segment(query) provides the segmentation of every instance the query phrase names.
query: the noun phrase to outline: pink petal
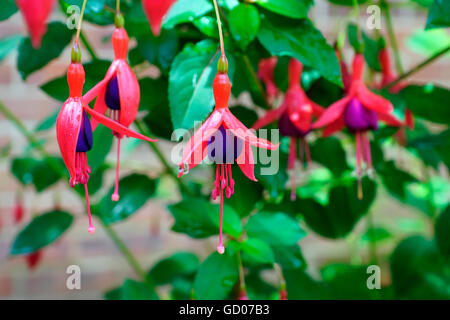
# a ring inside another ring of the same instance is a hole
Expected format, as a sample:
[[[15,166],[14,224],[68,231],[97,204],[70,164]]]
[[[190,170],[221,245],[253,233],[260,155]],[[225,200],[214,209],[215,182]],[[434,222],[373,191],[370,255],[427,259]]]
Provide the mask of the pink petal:
[[[345,109],[352,97],[351,96],[347,96],[337,101],[328,107],[322,114],[317,121],[313,124],[313,128],[318,128],[323,127],[335,121],[340,117],[342,116],[345,110]]]
[[[252,149],[249,143],[245,141],[243,148],[243,150],[239,156],[236,160],[237,163],[241,170],[247,178],[248,178],[253,181],[257,181],[257,180],[254,173],[254,158]]]
[[[282,104],[279,108],[270,110],[262,117],[256,121],[254,125],[251,127],[256,130],[257,130],[275,121],[280,118],[285,109],[286,109],[285,104]]]
[[[364,107],[375,111],[381,113],[390,113],[393,111],[393,107],[392,103],[388,100],[380,96],[373,93],[361,82],[356,89],[356,93],[358,98]]]

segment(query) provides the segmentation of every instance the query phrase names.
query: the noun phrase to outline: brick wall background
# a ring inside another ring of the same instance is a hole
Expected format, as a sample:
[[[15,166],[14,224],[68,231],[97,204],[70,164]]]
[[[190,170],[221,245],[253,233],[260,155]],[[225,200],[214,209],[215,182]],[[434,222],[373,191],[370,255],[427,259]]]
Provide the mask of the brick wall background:
[[[8,254],[11,242],[21,226],[12,226],[12,211],[19,184],[9,172],[9,160],[0,159],[0,212],[2,224],[0,231],[0,298],[85,299],[102,298],[102,292],[121,283],[125,277],[136,277],[131,269],[99,225],[95,235],[91,236],[86,232],[87,220],[81,213],[85,205],[67,190],[67,183],[62,183],[41,194],[35,194],[31,188],[23,190],[27,221],[35,213],[42,212],[51,208],[55,198],[60,199],[62,207],[77,215],[74,225],[57,243],[44,250],[44,258],[39,267],[32,272],[28,271],[23,258],[10,258]],[[164,197],[153,200],[130,219],[114,227],[146,269],[160,258],[178,250],[197,251],[202,258],[215,249],[215,239],[194,241],[185,236],[171,232],[172,218],[165,208],[168,201],[173,201],[169,195],[174,183],[169,180],[162,180],[160,190]],[[0,65],[0,100],[10,108],[31,129],[43,118],[61,105],[45,95],[37,86],[64,74],[69,60],[68,48],[59,58],[53,61],[45,68],[31,75],[26,82],[22,81],[16,69],[16,53],[9,55]],[[313,275],[317,275],[317,267],[328,261],[349,261],[351,255],[353,259],[366,259],[367,248],[353,248],[345,241],[330,241],[311,234],[300,243]],[[425,25],[426,12],[400,8],[394,10],[394,21],[405,70],[422,60],[423,56],[413,52],[406,45],[407,38]],[[329,5],[326,0],[317,0],[310,16],[330,41],[335,39],[339,23],[347,16],[349,9]],[[392,224],[394,218],[408,217],[417,219],[420,215],[412,209],[401,206],[398,202],[383,194],[378,199],[373,210],[377,222]],[[155,175],[161,168],[157,159],[145,145],[140,145],[133,153],[133,158],[126,154],[122,157],[123,176],[131,166],[134,171]],[[410,81],[424,82],[432,80],[439,85],[450,86],[450,59],[443,58],[413,76]],[[16,156],[22,154],[26,142],[19,132],[0,115],[0,146],[12,141],[12,154]],[[102,38],[112,32],[112,27],[95,27],[86,23],[84,29],[100,57],[112,58],[112,51],[108,43],[102,43]],[[67,291],[65,285],[67,265],[78,264],[82,272],[82,290]],[[25,32],[20,15],[16,14],[7,21],[0,23],[0,38],[10,35]],[[380,256],[391,251],[391,246],[380,246]],[[56,137],[50,136],[52,143],[49,151],[56,151]],[[389,272],[382,272],[384,282],[389,282]],[[163,143],[165,153],[170,154],[170,144]],[[109,187],[113,181],[113,176],[108,176],[105,185]],[[107,161],[115,161],[115,153],[111,152]],[[55,11],[51,20],[62,19]],[[357,228],[365,228],[362,221]],[[386,22],[382,21],[383,33]],[[389,270],[385,264],[382,270]],[[351,58],[351,49],[347,53]]]

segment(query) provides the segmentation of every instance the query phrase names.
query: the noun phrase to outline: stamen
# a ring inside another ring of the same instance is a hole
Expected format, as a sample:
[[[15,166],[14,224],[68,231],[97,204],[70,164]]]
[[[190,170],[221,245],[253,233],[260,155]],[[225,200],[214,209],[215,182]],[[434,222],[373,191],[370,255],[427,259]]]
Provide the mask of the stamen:
[[[371,177],[373,177],[373,171],[372,160],[370,142],[368,135],[367,137],[368,133],[366,132],[364,133],[363,134],[363,142],[365,150],[367,167],[367,174]]]
[[[224,164],[224,167],[226,179],[226,190],[225,188],[226,193],[226,197],[229,198],[230,198],[232,193],[231,194],[231,189],[229,185],[228,170],[229,172],[229,164]]]
[[[220,179],[220,172],[219,174],[220,169],[220,165],[218,163],[216,166],[216,175],[214,183],[214,189],[212,191],[212,196],[213,200],[217,200],[216,199],[219,193],[220,189],[219,183]]]
[[[229,183],[229,185],[231,189],[231,194],[234,194],[234,190],[235,182],[233,178],[232,177],[232,173],[231,164],[228,164]]]
[[[356,132],[356,164],[357,168],[356,170],[358,182],[358,188],[357,195],[359,200],[363,199],[363,194],[361,178],[361,151],[362,147],[361,134],[360,132]]]
[[[309,145],[306,139],[305,138],[301,138],[301,140],[304,146],[305,151],[306,161],[304,167],[305,165],[305,168],[310,165],[311,161],[311,157]]]
[[[120,197],[119,194],[118,190],[119,188],[119,172],[120,158],[120,154],[121,138],[118,138],[117,155],[116,174],[115,184],[115,188],[111,198],[113,202],[114,201],[118,201]]]
[[[223,254],[225,250],[224,246],[223,245],[222,233],[223,221],[223,188],[222,186],[220,193],[220,228],[219,239],[219,243],[217,247],[217,250],[219,254]],[[222,177],[220,178],[223,178],[223,167],[221,173],[222,173]],[[221,167],[223,166],[222,164]]]
[[[95,228],[92,223],[91,213],[90,208],[89,197],[87,183],[85,183],[84,186],[85,190],[85,194],[87,207],[89,223],[88,231],[90,234],[94,234],[95,232]]]

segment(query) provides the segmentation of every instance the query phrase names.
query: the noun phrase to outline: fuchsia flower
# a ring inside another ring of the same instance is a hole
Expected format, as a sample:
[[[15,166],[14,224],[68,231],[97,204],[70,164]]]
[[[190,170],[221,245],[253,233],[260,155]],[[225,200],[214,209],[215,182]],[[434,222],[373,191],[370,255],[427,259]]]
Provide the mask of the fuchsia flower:
[[[392,68],[390,57],[388,49],[385,47],[380,50],[378,57],[380,64],[381,68],[382,76],[380,84],[380,89],[384,87],[397,78]],[[414,117],[409,108],[405,108],[404,114],[405,120],[405,124],[410,130],[414,130]],[[400,82],[388,90],[392,93],[397,93],[401,90],[406,86],[406,82]]]
[[[361,177],[361,162],[364,161],[370,173],[372,169],[372,164],[369,139],[367,135],[368,131],[377,129],[379,120],[383,121],[390,126],[402,126],[401,122],[391,115],[393,108],[391,102],[375,94],[368,90],[363,81],[362,76],[364,64],[364,59],[362,54],[356,53],[353,62],[353,71],[351,84],[346,96],[334,103],[325,110],[318,120],[314,123],[313,128],[325,127],[323,135],[328,136],[346,127],[356,136],[356,156],[358,183],[358,197],[362,198]]]
[[[279,108],[269,111],[252,126],[256,130],[278,120],[278,125],[281,135],[291,137],[288,161],[288,169],[293,170],[295,166],[295,162],[297,158],[297,141],[299,141],[300,147],[299,155],[301,160],[306,156],[307,163],[311,161],[309,146],[306,137],[312,130],[312,124],[313,116],[319,117],[323,113],[323,108],[309,99],[300,85],[300,81],[303,67],[301,63],[295,59],[291,59],[289,65],[289,87],[285,95],[284,101]],[[291,176],[291,199],[294,200],[296,196],[295,188],[296,186],[294,172]]]
[[[232,177],[231,165],[236,161],[243,173],[251,180],[256,181],[254,173],[254,160],[252,151],[250,146],[273,150],[279,147],[266,140],[258,138],[235,117],[229,109],[228,102],[231,90],[231,84],[227,74],[228,66],[225,54],[219,59],[218,66],[218,71],[213,83],[213,90],[215,102],[215,107],[212,113],[190,139],[186,145],[179,166],[179,177],[184,174],[185,169],[190,170],[200,163],[207,155],[210,160],[216,163],[216,177],[212,194],[212,198],[215,199],[220,195],[220,233],[219,244],[217,249],[220,254],[224,253],[224,248],[222,238],[223,202],[223,191],[225,190],[227,199],[234,193],[234,181]]]
[[[127,61],[128,45],[129,39],[126,31],[123,27],[123,18],[120,14],[116,20],[116,28],[113,33],[112,40],[115,56],[115,58],[107,72],[105,78],[84,96],[84,101],[88,103],[97,96],[93,109],[99,113],[104,114],[108,112],[110,118],[127,128],[135,119],[138,111],[140,99],[140,89],[138,81]],[[113,135],[118,139],[117,157],[116,176],[115,189],[112,195],[112,201],[119,201],[119,175],[120,153],[120,144],[123,134],[117,131],[113,130]],[[95,119],[91,120],[92,130],[96,129],[98,121]],[[147,138],[147,141],[154,142],[158,140]]]
[[[43,254],[41,250],[39,250],[25,256],[25,261],[26,259],[27,266],[30,271],[35,269],[39,263],[42,259]]]
[[[84,69],[81,63],[81,54],[78,47],[77,41],[72,50],[72,60],[67,72],[67,77],[70,93],[69,97],[62,106],[57,118],[56,127],[57,139],[63,160],[70,174],[70,186],[73,187],[77,184],[83,184],[85,189],[87,208],[89,219],[89,225],[88,232],[93,233],[96,231],[92,224],[90,210],[87,184],[91,171],[88,164],[86,152],[93,148],[92,128],[87,113],[91,115],[92,119],[103,124],[117,133],[148,141],[152,140],[129,129],[123,125],[90,108],[82,96],[82,92],[85,79]]]
[[[54,6],[55,0],[16,0],[16,3],[24,18],[30,35],[33,47],[37,49],[41,46],[41,41],[43,36],[46,32],[47,28],[46,21]]]
[[[269,58],[259,60],[258,69],[258,77],[264,82],[266,89],[266,98],[268,103],[271,105],[278,93],[278,89],[274,81],[274,71],[277,64],[277,57],[271,57]]]
[[[170,8],[176,0],[142,0],[142,4],[143,8],[148,20],[153,33],[155,36],[159,36],[161,29],[162,21],[164,17]]]

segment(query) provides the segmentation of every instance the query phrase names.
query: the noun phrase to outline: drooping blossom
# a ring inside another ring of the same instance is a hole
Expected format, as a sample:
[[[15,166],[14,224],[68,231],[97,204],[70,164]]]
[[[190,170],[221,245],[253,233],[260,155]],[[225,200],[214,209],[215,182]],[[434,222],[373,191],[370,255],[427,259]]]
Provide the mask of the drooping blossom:
[[[35,269],[38,265],[41,260],[42,260],[43,254],[42,250],[39,250],[25,256],[26,263],[28,268],[30,271]]]
[[[46,21],[52,10],[54,6],[55,0],[16,0],[16,3],[25,20],[29,34],[30,34],[32,44],[35,49],[40,48],[43,35],[47,32],[47,26]]]
[[[148,20],[153,33],[155,36],[159,36],[161,31],[162,20],[169,10],[170,8],[176,0],[142,0],[142,4],[143,8]]]
[[[323,135],[328,136],[346,127],[352,133],[356,135],[356,161],[358,181],[358,197],[362,199],[362,189],[361,185],[362,171],[362,161],[366,164],[369,174],[373,171],[369,138],[367,132],[378,129],[378,121],[380,120],[391,126],[401,126],[402,124],[399,120],[392,116],[393,106],[391,102],[378,95],[374,94],[367,88],[362,79],[364,63],[364,58],[362,54],[356,53],[353,61],[352,72],[352,81],[348,93],[341,99],[334,103],[325,110],[318,120],[314,123],[313,128],[318,128],[325,127]]]
[[[274,56],[269,58],[261,59],[258,64],[258,76],[263,82],[266,88],[266,99],[268,104],[271,105],[278,93],[278,89],[275,83],[274,78],[274,71],[277,64],[278,59]]]
[[[114,60],[108,70],[104,79],[100,82],[84,96],[84,100],[87,104],[96,97],[94,110],[102,114],[106,114],[114,121],[121,124],[125,127],[129,127],[136,117],[138,111],[140,99],[140,89],[138,81],[127,61],[128,47],[129,38],[126,31],[123,27],[123,16],[119,13],[116,17],[116,28],[113,33],[112,42],[115,56]],[[120,153],[121,141],[123,134],[113,130],[113,134],[117,139],[118,143],[117,150],[117,158],[115,188],[111,197],[113,201],[119,201],[119,175]],[[95,130],[98,124],[97,119],[91,120],[92,130]],[[148,139],[148,141],[158,141],[153,139]]]
[[[69,97],[64,103],[57,117],[56,126],[57,139],[63,160],[70,174],[70,186],[73,187],[78,184],[84,184],[89,222],[88,232],[94,233],[95,229],[92,224],[89,202],[88,189],[87,185],[91,171],[88,163],[86,154],[93,146],[92,128],[87,114],[91,115],[92,119],[103,124],[117,133],[144,140],[149,141],[152,140],[142,135],[131,130],[119,123],[90,108],[83,98],[82,93],[85,77],[84,69],[81,63],[81,54],[77,41],[72,50],[72,60],[67,72],[67,78],[70,92]]]
[[[385,46],[379,51],[378,58],[380,63],[382,76],[379,87],[381,89],[396,79],[397,77],[393,69],[389,52],[388,48]],[[412,130],[414,129],[414,116],[411,111],[411,110],[405,107],[404,114],[404,125],[400,127],[395,136],[399,144],[406,145],[406,137],[405,126]],[[401,90],[407,85],[406,82],[400,82],[388,89],[392,93],[397,93]]]
[[[231,164],[237,163],[244,174],[251,180],[256,181],[254,173],[254,159],[251,146],[273,150],[279,146],[275,145],[264,139],[258,138],[235,117],[229,109],[228,102],[231,90],[231,84],[227,74],[228,64],[225,55],[222,55],[218,63],[218,72],[213,82],[213,90],[215,102],[215,108],[211,114],[189,140],[184,148],[182,158],[179,164],[179,178],[186,170],[190,170],[200,163],[206,156],[216,164],[216,174],[212,198],[215,199],[220,195],[220,227],[219,244],[216,249],[220,254],[224,253],[222,234],[223,208],[223,191],[228,199],[234,192],[235,183],[232,177]]]
[[[276,109],[268,111],[263,117],[256,121],[252,128],[257,129],[261,128],[277,120],[281,136],[290,137],[290,142],[288,162],[288,170],[294,170],[297,157],[297,145],[299,142],[299,156],[302,162],[306,164],[311,161],[309,145],[305,137],[311,132],[313,118],[321,115],[323,111],[322,107],[310,100],[300,85],[300,81],[303,67],[301,63],[295,59],[291,59],[289,63],[289,86],[281,106]],[[296,191],[295,172],[291,173],[291,199],[295,201]]]

